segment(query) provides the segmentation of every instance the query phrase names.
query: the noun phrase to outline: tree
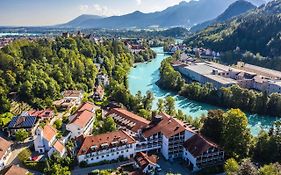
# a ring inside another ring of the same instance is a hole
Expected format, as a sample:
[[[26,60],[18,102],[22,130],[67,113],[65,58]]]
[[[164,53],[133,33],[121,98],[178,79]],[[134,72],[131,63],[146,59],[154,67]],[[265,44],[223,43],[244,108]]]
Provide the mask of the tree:
[[[22,162],[29,160],[30,160],[31,155],[32,155],[31,151],[27,148],[24,148],[18,155],[19,160]]]
[[[223,131],[222,142],[224,149],[229,156],[237,158],[243,158],[247,156],[249,152],[249,149],[251,145],[251,135],[249,129],[247,128],[248,122],[246,115],[240,110],[238,109],[231,109],[224,114],[224,122]]]
[[[164,100],[163,99],[159,99],[157,103],[157,111],[160,112],[164,112],[164,108],[165,108],[164,104]]]
[[[29,136],[29,132],[28,132],[24,129],[20,129],[15,133],[15,137],[17,141],[21,141],[21,142],[28,138]]]
[[[204,118],[202,118],[203,126],[201,130],[200,131],[204,136],[210,139],[214,142],[218,144],[221,144],[222,142],[223,130],[224,122],[223,118],[224,120],[223,114],[224,116],[224,111],[220,110],[212,110],[208,112],[208,116]]]
[[[243,160],[240,166],[237,174],[240,175],[258,175],[258,171],[256,166],[252,163],[250,159],[247,159]]]
[[[103,127],[103,133],[110,132],[117,130],[117,126],[113,118],[109,116],[105,119],[102,129]]]
[[[165,98],[165,105],[164,103],[165,107],[164,105],[165,111],[166,113],[173,116],[173,114],[174,116],[176,111],[175,106],[175,99],[171,96],[169,96]]]
[[[51,168],[44,171],[46,174],[55,175],[71,175],[71,172],[70,172],[68,167],[65,166],[64,168],[62,165],[56,163],[52,165]]]
[[[229,159],[225,162],[224,167],[224,169],[227,175],[234,175],[238,172],[239,168],[239,164],[237,163],[235,159],[231,158],[232,159]]]
[[[281,165],[279,163],[275,163],[273,164],[265,165],[259,169],[259,175],[281,175]]]
[[[62,126],[63,123],[61,119],[57,119],[54,123],[55,128],[59,130],[60,128],[61,130]]]

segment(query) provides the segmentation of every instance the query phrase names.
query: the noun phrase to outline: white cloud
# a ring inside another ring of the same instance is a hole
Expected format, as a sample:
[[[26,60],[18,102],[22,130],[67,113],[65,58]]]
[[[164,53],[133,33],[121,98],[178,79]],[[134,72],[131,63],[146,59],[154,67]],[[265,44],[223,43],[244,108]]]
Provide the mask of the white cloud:
[[[116,10],[108,8],[108,6],[103,6],[98,4],[94,4],[92,5],[80,5],[80,11],[83,13],[93,14],[101,16],[110,16],[119,15],[122,13],[118,10]]]
[[[142,0],[136,0],[136,1],[139,6],[142,2]]]
[[[87,5],[80,5],[80,8],[79,8],[81,12],[87,12],[89,8],[89,6]]]

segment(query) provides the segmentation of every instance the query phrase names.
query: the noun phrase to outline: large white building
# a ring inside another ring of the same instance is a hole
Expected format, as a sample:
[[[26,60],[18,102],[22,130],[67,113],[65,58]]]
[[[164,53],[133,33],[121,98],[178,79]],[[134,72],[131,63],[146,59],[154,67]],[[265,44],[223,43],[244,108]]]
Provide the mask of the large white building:
[[[66,129],[71,132],[71,138],[76,138],[80,136],[81,135],[90,135],[92,132],[93,128],[93,124],[95,117],[95,112],[94,114],[95,106],[95,105],[91,103],[87,102],[88,103],[85,103],[79,108],[75,114],[69,117],[70,122],[66,125]]]
[[[0,149],[1,147],[0,152],[0,170],[1,170],[7,166],[8,161],[11,154],[11,147],[12,143],[8,141],[1,137],[0,138]]]
[[[207,140],[197,133],[197,130],[192,126],[164,113],[162,113],[153,117],[152,121],[148,125],[143,118],[124,109],[112,109],[109,113],[114,119],[121,129],[122,128],[127,133],[135,138],[136,142],[134,153],[156,151],[161,153],[167,161],[168,160],[173,161],[174,159],[181,158],[187,161],[187,164],[191,167],[196,171],[203,167],[215,165],[224,162],[224,154],[222,150],[216,145]],[[207,159],[210,157],[209,152],[211,152],[213,157],[217,157],[219,158],[208,159],[208,161],[201,164],[199,164],[199,158],[202,155],[194,154],[190,148],[194,148],[200,153],[205,156],[206,152],[208,153]],[[132,125],[137,122],[139,124]]]
[[[135,143],[136,143],[135,139],[122,130],[112,132],[95,136],[86,136],[83,140],[82,144],[79,150],[77,156],[79,164],[80,163],[84,161],[89,164],[105,161],[117,160],[119,158],[133,158],[135,154]]]
[[[281,93],[281,72],[249,64],[246,64],[242,62],[238,62],[237,65],[232,67],[212,62],[206,62],[208,61],[200,62],[191,61],[189,62],[184,62],[180,63],[180,62],[173,63],[173,67],[188,79],[193,80],[191,81],[196,81],[202,84],[211,83],[214,88],[218,89],[222,87],[229,87],[233,85],[238,85],[243,88],[254,89],[259,91],[266,92],[269,94],[274,93]]]

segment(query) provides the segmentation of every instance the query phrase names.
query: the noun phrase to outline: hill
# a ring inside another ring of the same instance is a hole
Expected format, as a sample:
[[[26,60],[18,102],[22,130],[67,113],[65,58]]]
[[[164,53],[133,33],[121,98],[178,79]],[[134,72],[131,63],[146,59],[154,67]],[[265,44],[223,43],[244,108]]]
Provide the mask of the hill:
[[[137,11],[125,15],[108,17],[104,18],[97,18],[99,19],[91,18],[85,19],[80,17],[76,18],[75,22],[72,21],[68,23],[61,25],[61,27],[82,28],[108,28],[112,29],[129,28],[146,28],[152,26],[156,26],[164,28],[177,27],[184,27],[188,28],[196,24],[202,23],[202,22],[216,18],[220,14],[232,3],[236,0],[193,0],[189,2],[183,1],[177,5],[168,8],[162,11],[150,13],[144,13]],[[259,5],[265,1],[262,0],[248,0],[251,1],[257,1],[256,3]],[[210,9],[210,4],[213,6]]]
[[[185,43],[191,46],[197,46],[207,47],[219,51],[226,51],[233,50],[238,47],[242,50],[246,51],[250,51],[254,53],[259,53],[264,56],[275,57],[281,55],[281,17],[280,19],[281,11],[281,0],[270,1],[269,3],[247,13],[233,19],[229,21],[221,23],[211,26],[200,32],[192,35],[188,37],[185,41]]]
[[[256,6],[249,2],[244,0],[238,0],[232,4],[220,15],[216,18],[212,20],[208,21],[205,22],[197,25],[191,28],[190,32],[196,32],[205,29],[205,28],[214,24],[226,21],[232,19],[232,18],[240,15],[252,9],[256,8]]]

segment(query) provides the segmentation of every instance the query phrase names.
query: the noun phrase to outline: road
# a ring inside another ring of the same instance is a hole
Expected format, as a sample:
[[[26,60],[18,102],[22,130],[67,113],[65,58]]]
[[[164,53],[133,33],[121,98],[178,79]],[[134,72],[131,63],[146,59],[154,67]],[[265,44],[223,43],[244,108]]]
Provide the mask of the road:
[[[122,165],[131,162],[129,161],[124,161],[126,162],[121,162],[110,164],[103,165],[91,167],[85,168],[80,168],[78,167],[73,170],[72,170],[71,174],[74,175],[86,175],[94,170],[98,169],[101,170],[112,169],[116,169]]]

